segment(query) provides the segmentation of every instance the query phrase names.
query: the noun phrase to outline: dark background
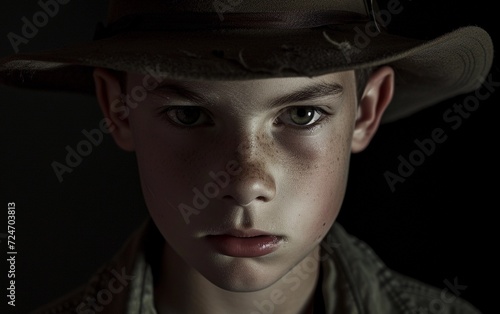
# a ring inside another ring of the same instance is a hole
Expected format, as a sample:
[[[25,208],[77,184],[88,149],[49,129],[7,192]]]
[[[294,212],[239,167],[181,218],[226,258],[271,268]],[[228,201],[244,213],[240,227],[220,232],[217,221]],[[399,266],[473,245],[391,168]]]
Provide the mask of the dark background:
[[[495,92],[453,132],[441,115],[455,103],[461,103],[466,95],[461,95],[400,121],[383,125],[367,150],[353,157],[351,174],[345,203],[339,219],[348,231],[367,242],[388,265],[398,271],[444,289],[446,280],[467,286],[460,295],[485,313],[495,313],[497,287],[496,254],[498,234],[494,212],[499,208],[495,197],[498,187],[498,92]],[[134,156],[119,150],[108,135],[60,184],[50,166],[54,160],[64,162],[66,144],[74,148],[84,138],[81,131],[95,129],[102,118],[95,99],[72,94],[22,90],[0,87],[1,180],[0,199],[0,234],[7,230],[7,202],[16,202],[16,313],[25,313],[85,282],[91,274],[119,248],[128,235],[146,216]],[[493,16],[494,8],[484,0],[460,4],[456,1],[400,0],[405,10],[393,18],[390,28],[395,32],[423,38],[430,37],[466,24],[482,25],[498,43],[498,22]],[[28,44],[19,46],[21,52],[41,50],[90,39],[96,23],[104,18],[106,6],[104,0],[71,1],[60,7],[60,11]],[[406,157],[417,148],[413,141],[428,138],[434,128],[444,128],[448,137],[404,183],[397,184],[394,193],[390,189],[383,175],[386,170],[396,173],[400,155]],[[15,53],[6,37],[9,32],[21,33],[23,15],[30,19],[40,8],[36,1],[3,0],[0,15],[0,57]],[[7,267],[6,254],[0,253],[0,313],[9,313],[5,296]],[[496,63],[492,70],[493,81],[500,81],[499,67]],[[0,252],[7,252],[5,239],[0,238]]]

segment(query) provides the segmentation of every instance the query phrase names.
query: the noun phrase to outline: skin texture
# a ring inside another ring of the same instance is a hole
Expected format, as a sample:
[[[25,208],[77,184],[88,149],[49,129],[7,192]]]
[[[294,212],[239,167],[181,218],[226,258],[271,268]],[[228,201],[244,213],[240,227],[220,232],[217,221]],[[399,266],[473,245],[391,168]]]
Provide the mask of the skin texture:
[[[356,95],[354,71],[329,74],[313,78],[281,78],[245,81],[174,81],[162,79],[160,86],[141,74],[128,73],[125,85],[128,93],[148,82],[148,93],[133,107],[123,99],[122,85],[117,78],[103,68],[94,71],[97,96],[104,115],[110,119],[113,138],[123,150],[136,153],[144,198],[151,216],[166,240],[160,284],[155,289],[155,301],[159,312],[188,313],[259,313],[258,308],[271,299],[274,313],[307,313],[318,277],[320,255],[319,244],[334,222],[341,208],[347,181],[350,155],[363,150],[376,132],[382,114],[392,97],[395,75],[390,67],[382,67],[373,73],[359,102]],[[260,257],[235,257],[222,254],[207,239],[212,235],[226,234],[231,230],[247,231],[256,229],[279,237],[276,251]],[[308,86],[322,85],[336,85],[329,94],[307,99],[284,97]],[[310,130],[303,126],[310,118],[301,116],[305,111],[313,116]],[[185,96],[185,90],[197,93],[196,97]],[[193,116],[185,109],[196,106]]]

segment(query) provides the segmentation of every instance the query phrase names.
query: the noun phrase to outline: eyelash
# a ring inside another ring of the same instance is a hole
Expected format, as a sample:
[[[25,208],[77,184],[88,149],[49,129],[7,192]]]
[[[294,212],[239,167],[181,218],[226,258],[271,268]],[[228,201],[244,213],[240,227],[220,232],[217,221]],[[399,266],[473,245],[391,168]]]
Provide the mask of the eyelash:
[[[332,114],[328,113],[324,110],[318,107],[312,106],[291,106],[293,107],[288,107],[281,111],[278,117],[274,122],[274,124],[278,124],[280,119],[279,118],[288,111],[298,108],[303,108],[310,109],[314,110],[314,114],[320,114],[321,116],[315,121],[309,125],[292,125],[288,124],[289,127],[296,129],[306,131],[312,130],[317,127],[322,123],[329,119]],[[200,108],[200,114],[204,115],[211,120],[210,115],[206,113],[204,109],[198,106],[168,106],[161,108],[158,114],[161,118],[165,119],[176,127],[184,129],[192,129],[196,127],[202,126],[207,124],[193,125],[184,125],[173,120],[169,115],[170,112],[181,109],[185,109]]]
[[[296,129],[300,131],[309,131],[319,126],[330,118],[331,114],[328,113],[324,110],[318,107],[312,106],[294,106],[292,107],[288,107],[284,109],[286,110],[281,111],[280,114],[276,120],[275,123],[276,125],[279,120],[279,117],[280,117],[286,112],[293,109],[302,108],[311,109],[314,111],[314,115],[316,114],[320,114],[321,116],[315,121],[312,124],[308,125],[298,125],[288,124],[289,127]]]
[[[206,116],[208,116],[208,119],[211,119],[207,113],[202,109],[198,106],[166,106],[161,108],[158,114],[160,118],[164,119],[175,127],[183,129],[193,129],[194,127],[198,127],[201,125],[184,125],[175,121],[174,122],[170,116],[169,117],[169,112],[181,109],[185,109],[200,108],[200,112]]]

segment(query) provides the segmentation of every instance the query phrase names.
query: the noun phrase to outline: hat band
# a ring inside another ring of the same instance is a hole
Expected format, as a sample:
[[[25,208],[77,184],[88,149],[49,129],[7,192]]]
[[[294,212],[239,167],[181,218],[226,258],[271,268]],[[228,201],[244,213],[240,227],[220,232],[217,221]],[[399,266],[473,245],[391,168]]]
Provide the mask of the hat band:
[[[137,31],[141,32],[150,31],[180,31],[203,30],[228,29],[247,29],[266,28],[289,29],[304,29],[332,25],[363,23],[369,22],[371,20],[370,16],[348,11],[334,10],[329,11],[313,12],[274,12],[252,13],[225,13],[223,17],[216,13],[188,12],[175,12],[171,14],[142,14],[125,16],[106,26],[101,23],[98,24],[94,37],[95,40],[111,37],[121,33],[132,32]]]

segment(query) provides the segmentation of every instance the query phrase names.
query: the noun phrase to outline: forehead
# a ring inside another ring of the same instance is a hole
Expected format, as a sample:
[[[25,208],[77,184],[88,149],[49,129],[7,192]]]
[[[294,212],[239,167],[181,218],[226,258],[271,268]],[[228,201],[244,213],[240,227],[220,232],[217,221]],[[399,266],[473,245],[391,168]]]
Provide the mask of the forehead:
[[[306,94],[318,94],[309,96],[320,97],[334,94],[355,92],[356,84],[354,71],[346,71],[325,74],[320,76],[312,77],[292,77],[226,81],[204,80],[191,81],[185,80],[174,80],[160,77],[156,78],[149,77],[149,81],[156,81],[152,90],[158,92],[174,93],[178,96],[184,96],[186,97],[196,95],[206,99],[216,100],[227,99],[234,100],[267,100],[281,96],[282,98],[294,93],[306,97]],[[148,75],[133,73],[127,73],[127,90],[130,91],[136,86],[144,85]]]

